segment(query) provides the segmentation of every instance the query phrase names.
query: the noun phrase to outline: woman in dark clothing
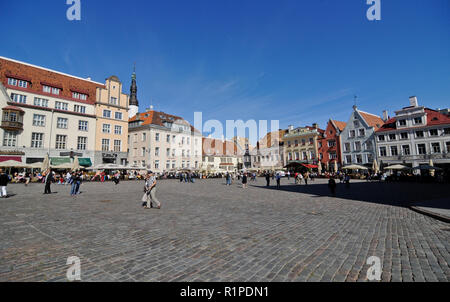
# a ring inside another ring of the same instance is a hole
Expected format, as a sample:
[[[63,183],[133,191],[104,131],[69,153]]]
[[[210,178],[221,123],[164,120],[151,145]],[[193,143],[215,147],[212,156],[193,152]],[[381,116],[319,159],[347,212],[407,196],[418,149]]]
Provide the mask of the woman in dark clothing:
[[[242,176],[242,180],[243,188],[247,188],[247,173],[244,173],[243,178]]]

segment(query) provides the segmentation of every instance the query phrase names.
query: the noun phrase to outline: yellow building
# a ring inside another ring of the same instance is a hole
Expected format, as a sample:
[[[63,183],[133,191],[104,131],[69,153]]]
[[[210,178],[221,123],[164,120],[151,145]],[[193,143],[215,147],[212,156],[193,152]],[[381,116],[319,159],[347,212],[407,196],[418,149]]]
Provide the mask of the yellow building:
[[[97,88],[96,107],[96,113],[97,119],[96,126],[95,165],[111,163],[121,165],[127,165],[128,135],[128,105],[129,99],[128,95],[122,92],[122,84],[117,76],[112,76],[106,79],[105,88]]]
[[[295,163],[312,164],[318,162],[318,140],[323,136],[323,130],[318,128],[318,124],[313,124],[312,128],[311,126],[294,128],[290,125],[288,131],[284,135],[282,139],[284,147],[285,164]]]

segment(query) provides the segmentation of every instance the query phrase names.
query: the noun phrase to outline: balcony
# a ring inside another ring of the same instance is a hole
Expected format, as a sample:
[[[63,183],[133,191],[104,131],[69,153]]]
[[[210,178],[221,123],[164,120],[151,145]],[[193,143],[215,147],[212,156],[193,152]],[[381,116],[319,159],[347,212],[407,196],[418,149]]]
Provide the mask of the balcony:
[[[2,109],[3,113],[2,114],[1,128],[8,131],[22,131],[23,129],[23,121],[24,111],[21,109],[17,107],[12,106],[8,106],[3,108]]]

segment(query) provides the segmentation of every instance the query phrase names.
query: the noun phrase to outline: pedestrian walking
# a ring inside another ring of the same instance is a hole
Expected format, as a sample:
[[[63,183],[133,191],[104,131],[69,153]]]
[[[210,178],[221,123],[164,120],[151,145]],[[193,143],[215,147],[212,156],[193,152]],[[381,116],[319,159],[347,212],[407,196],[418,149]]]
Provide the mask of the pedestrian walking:
[[[153,203],[155,203],[157,209],[161,209],[161,205],[159,201],[156,196],[156,183],[157,185],[155,174],[151,171],[149,171],[146,176],[144,191],[144,197],[143,195],[142,200],[145,204],[144,208],[148,209],[153,208]]]
[[[277,173],[276,177],[277,187],[278,191],[279,190],[281,186],[280,182],[281,184],[281,177],[280,173]]]
[[[247,173],[244,173],[243,178],[242,176],[242,180],[243,188],[247,188],[247,184],[248,178],[247,180],[248,176],[247,178]]]
[[[44,180],[45,186],[44,194],[51,194],[51,184],[54,180],[53,175],[53,173],[51,169],[48,169]]]
[[[304,176],[305,185],[308,185],[308,180],[309,174],[307,171]]]
[[[227,171],[226,178],[226,185],[231,186],[231,176]]]
[[[28,185],[31,179],[31,176],[29,172],[26,172],[25,175],[25,186],[29,186]]]
[[[268,173],[267,172],[265,176],[266,180],[266,186],[269,187],[270,185],[270,174]]]
[[[328,184],[330,191],[333,196],[336,196],[336,182],[334,178],[335,177],[330,177]]]
[[[71,194],[71,196],[75,196],[77,193],[77,174],[74,172],[73,172],[70,178],[71,188],[70,196]]]
[[[4,170],[0,168],[0,180],[1,198],[8,198],[7,191],[7,185],[9,181],[10,180],[8,175],[2,171]]]

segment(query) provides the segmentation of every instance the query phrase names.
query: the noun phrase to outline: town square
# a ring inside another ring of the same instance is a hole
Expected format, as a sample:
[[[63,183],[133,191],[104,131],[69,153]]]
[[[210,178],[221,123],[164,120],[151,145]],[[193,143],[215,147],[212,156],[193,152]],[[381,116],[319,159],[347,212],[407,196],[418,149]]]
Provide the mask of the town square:
[[[278,0],[199,0],[179,1],[64,0],[0,2],[0,27],[5,29],[0,48],[0,283],[79,283],[108,282],[168,284],[179,297],[202,297],[213,301],[218,295],[271,297],[275,286],[318,283],[380,285],[417,282],[447,284],[450,278],[450,5],[447,0],[354,0],[350,1]],[[234,283],[225,288],[213,288],[215,283]]]

